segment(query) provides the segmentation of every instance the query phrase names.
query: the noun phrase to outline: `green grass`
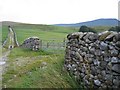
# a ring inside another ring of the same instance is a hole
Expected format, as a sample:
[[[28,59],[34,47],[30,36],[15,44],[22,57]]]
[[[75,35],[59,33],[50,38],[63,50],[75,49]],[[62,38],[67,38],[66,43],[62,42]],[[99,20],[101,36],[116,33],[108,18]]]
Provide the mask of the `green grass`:
[[[54,88],[72,88],[79,87],[76,83],[74,79],[69,76],[67,72],[63,71],[64,59],[64,48],[60,49],[48,48],[43,48],[40,50],[36,52],[31,51],[31,50],[19,48],[14,48],[11,52],[9,56],[8,55],[9,59],[7,62],[8,66],[7,68],[7,72],[3,75],[3,88],[5,84],[7,87],[14,88]],[[36,36],[40,38],[41,40],[46,41],[53,40],[53,38],[55,42],[62,42],[65,37],[66,39],[66,35],[71,32],[75,32],[73,28],[66,28],[53,26],[39,25],[19,24],[21,25],[17,25],[13,26],[13,28],[15,31],[17,35],[18,40],[20,44],[27,38],[32,36]],[[2,41],[4,41],[7,36],[8,30],[6,25],[3,25],[2,34]],[[44,62],[48,64],[44,66],[42,63]],[[3,49],[4,51],[6,50],[4,49]],[[16,74],[16,78],[15,76]]]
[[[6,26],[2,26],[2,32],[1,30],[2,34],[2,44],[3,42],[7,37],[8,33],[8,27]]]
[[[82,85],[78,85],[74,79],[64,70],[63,69],[64,62],[65,48],[57,48],[53,47],[47,48],[42,48],[41,50],[34,52],[28,49],[23,49],[18,47],[13,49],[12,49],[9,56],[7,57],[9,58],[7,61],[7,71],[4,75],[3,73],[3,88],[5,84],[7,86],[5,87],[12,88],[53,88],[75,88],[82,87]],[[17,37],[18,41],[21,45],[25,39],[29,37],[36,36],[40,38],[42,40],[46,42],[53,40],[55,41],[53,42],[63,42],[64,38],[66,38],[67,34],[78,31],[79,29],[80,28],[66,27],[61,27],[49,25],[44,25],[20,24],[21,23],[12,25],[13,28],[17,35]],[[3,23],[2,32],[2,37],[1,44],[6,38],[8,33],[8,29],[6,24],[5,26]],[[97,32],[108,30],[109,27],[105,27],[99,26],[101,27],[94,27]],[[6,52],[7,51],[4,47],[2,52]],[[44,64],[42,63],[46,63],[46,65]]]
[[[36,36],[40,38],[42,40],[55,40],[57,42],[63,41],[64,38],[66,38],[67,34],[73,32],[74,32],[77,30],[73,28],[62,27],[47,25],[36,25],[22,24],[18,25],[20,24],[12,26],[17,35],[18,41],[21,45],[22,44],[24,40],[28,38],[29,37]],[[7,25],[3,25],[2,32],[2,42],[6,39],[8,31]]]
[[[12,50],[10,55],[9,56],[10,58],[14,58],[22,56],[23,57],[28,57],[26,56],[32,57],[40,55],[49,55],[50,53],[49,52],[45,52],[44,50],[35,51],[33,52],[32,50],[20,48],[18,47],[19,48],[14,48],[14,50]]]
[[[97,27],[92,27],[98,32],[102,32],[110,29],[112,27],[110,26],[95,26]]]
[[[75,82],[75,80],[69,76],[67,72],[63,70],[64,60],[64,48],[54,49],[56,48],[43,48],[40,50],[36,52],[34,52],[28,49],[24,49],[17,47],[19,48],[15,48],[10,52],[9,59],[7,62],[8,68],[7,66],[7,71],[3,76],[3,88],[5,84],[8,88],[35,88],[59,88],[76,88],[80,86]],[[75,31],[75,29],[73,28],[67,28],[54,26],[48,25],[38,25],[20,24],[16,24],[18,25],[14,25],[13,28],[15,31],[17,35],[18,40],[20,44],[27,38],[32,36],[36,36],[40,38],[41,40],[45,41],[54,40],[54,42],[62,42],[65,37],[66,39],[67,34]],[[6,39],[8,32],[8,30],[7,25],[3,25],[2,32],[2,42]],[[47,65],[43,65],[44,62],[48,64]]]
[[[72,27],[63,27],[48,25],[43,25],[27,24],[16,24],[11,26],[13,27],[13,28],[17,35],[18,41],[21,45],[25,39],[29,37],[36,36],[40,38],[40,39],[44,41],[49,40],[55,40],[55,42],[60,42],[64,40],[65,37],[66,39],[66,36],[70,33],[79,31],[79,29],[77,26],[76,28]],[[4,25],[3,23],[2,30],[2,43],[6,38],[8,33],[8,29],[7,25]],[[111,27],[107,26],[99,26],[95,27],[91,27],[93,28],[98,32],[104,31],[109,29]]]
[[[8,65],[7,69],[8,69],[6,73],[3,76],[3,88],[5,84],[8,88],[76,88],[80,87],[75,81],[73,78],[72,79],[64,69],[63,71],[64,59],[64,53],[62,54],[53,54],[50,52],[45,51],[43,50],[39,52],[33,52],[26,50],[22,50],[19,48],[17,48],[12,50],[9,56],[10,59],[7,61]],[[42,64],[45,62],[47,64]],[[18,52],[19,50],[19,53],[15,53]],[[16,78],[15,76],[16,74]]]

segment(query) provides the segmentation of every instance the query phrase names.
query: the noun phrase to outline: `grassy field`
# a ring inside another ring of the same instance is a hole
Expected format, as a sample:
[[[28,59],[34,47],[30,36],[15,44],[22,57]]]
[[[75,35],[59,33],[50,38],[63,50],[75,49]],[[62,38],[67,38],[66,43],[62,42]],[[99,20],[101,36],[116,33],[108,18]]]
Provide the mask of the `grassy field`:
[[[18,48],[13,49],[10,54],[7,63],[7,68],[6,66],[7,71],[4,75],[3,73],[3,87],[16,88],[75,88],[80,87],[75,81],[73,78],[72,79],[64,69],[63,71],[64,59],[64,48],[60,49],[45,48],[39,51],[35,52],[26,49],[22,49],[18,47]],[[54,40],[55,42],[59,42],[63,41],[64,38],[66,38],[66,35],[71,32],[74,32],[75,29],[73,28],[55,27],[57,26],[36,25],[22,24],[17,24],[12,26],[17,35],[18,41],[21,45],[26,38],[33,36],[36,36],[45,41]],[[3,25],[2,32],[2,42],[4,41],[7,36],[8,30],[7,25]],[[4,50],[5,52],[5,49]]]
[[[18,24],[11,25],[16,33],[17,35],[18,41],[21,45],[25,39],[32,36],[36,36],[40,38],[40,39],[44,41],[49,40],[54,40],[56,42],[61,42],[65,39],[63,38],[66,38],[67,34],[74,32],[80,31],[79,30],[78,26],[77,28],[73,27],[63,27],[48,25],[40,25],[28,24],[24,24],[16,23]],[[8,32],[8,27],[6,27],[10,24],[5,25],[7,24],[3,24],[2,31],[2,42],[6,39]],[[105,26],[107,27],[103,26],[99,26],[97,27],[92,27],[98,32],[104,31],[109,29],[111,27]]]
[[[65,48],[58,49],[50,48],[43,48],[40,50],[36,52],[26,49],[22,49],[18,47],[19,48],[12,49],[9,56],[8,57],[6,70],[7,70],[5,74],[3,74],[3,87],[18,88],[61,88],[82,88],[83,86],[81,81],[81,85],[78,85],[75,80],[75,79],[70,76],[63,68],[64,62]],[[12,26],[17,35],[18,42],[21,44],[27,38],[32,36],[36,36],[40,38],[41,40],[45,41],[54,40],[54,42],[61,42],[66,38],[67,34],[78,31],[79,29],[80,28],[66,27],[61,27],[49,25],[40,25],[22,24],[14,24]],[[8,32],[8,27],[7,29],[8,24],[6,25],[3,24],[2,33],[2,42],[6,39]],[[110,27],[94,27],[98,32],[103,31],[109,28]],[[3,49],[3,51],[6,51],[6,49]]]
[[[62,50],[63,54],[55,54],[48,52],[44,50],[41,50],[37,52],[34,52],[26,49],[14,48],[16,49],[12,50],[9,56],[9,60],[7,62],[8,64],[7,71],[3,76],[3,87],[6,86],[10,88],[75,88],[82,87],[78,85],[73,78],[70,77],[67,72],[63,69],[64,61],[64,50],[63,52]]]
[[[70,28],[60,27],[48,25],[34,25],[24,24],[26,25],[22,24],[16,24],[18,25],[14,25],[12,26],[17,35],[18,41],[20,44],[27,38],[32,36],[36,36],[40,38],[42,40],[55,40],[57,42],[63,41],[64,37],[65,39],[68,33],[77,31],[77,29],[75,30],[74,28]],[[3,36],[2,34],[2,41],[4,41],[7,35],[8,31],[7,25],[3,25],[2,32]]]

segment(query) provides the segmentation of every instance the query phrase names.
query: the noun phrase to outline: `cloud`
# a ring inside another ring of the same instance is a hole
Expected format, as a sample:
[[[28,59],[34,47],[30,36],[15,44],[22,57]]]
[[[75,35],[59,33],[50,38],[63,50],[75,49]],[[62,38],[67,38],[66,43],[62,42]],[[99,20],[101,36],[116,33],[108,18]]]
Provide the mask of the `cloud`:
[[[89,20],[91,20],[99,18],[117,18],[118,12],[118,5],[117,7],[118,0],[2,0],[2,20],[6,20],[15,21],[31,23],[51,24],[60,23],[72,23],[81,22]]]

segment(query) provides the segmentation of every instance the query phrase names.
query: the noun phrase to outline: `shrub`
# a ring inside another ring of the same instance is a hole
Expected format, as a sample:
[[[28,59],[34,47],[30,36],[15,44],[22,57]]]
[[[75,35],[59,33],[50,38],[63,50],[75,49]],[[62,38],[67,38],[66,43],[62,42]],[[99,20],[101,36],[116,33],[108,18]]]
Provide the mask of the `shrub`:
[[[88,27],[84,25],[80,27],[79,32],[91,32],[96,33],[96,31],[92,28]]]
[[[120,32],[120,26],[114,26],[116,27],[112,27],[107,31],[113,31]]]

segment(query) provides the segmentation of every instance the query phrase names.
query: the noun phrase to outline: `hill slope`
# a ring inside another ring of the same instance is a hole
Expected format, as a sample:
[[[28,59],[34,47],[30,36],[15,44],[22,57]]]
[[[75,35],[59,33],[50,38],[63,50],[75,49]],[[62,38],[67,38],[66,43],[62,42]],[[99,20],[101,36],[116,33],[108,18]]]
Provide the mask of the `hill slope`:
[[[22,43],[25,39],[29,37],[36,36],[40,38],[42,40],[49,40],[58,39],[55,41],[59,42],[57,41],[63,41],[64,37],[65,39],[67,35],[68,34],[79,30],[69,27],[62,27],[50,25],[34,24],[29,24],[16,22],[4,21],[6,22],[2,22],[2,30],[1,28],[2,32],[2,40],[3,42],[6,38],[8,33],[8,26],[10,25],[16,33],[17,35],[17,36],[19,43]]]
[[[3,75],[2,83],[2,87],[11,88],[76,88],[80,87],[73,78],[69,76],[69,75],[63,68],[64,63],[65,47],[63,47],[63,43],[64,38],[66,38],[66,35],[71,32],[75,32],[73,28],[65,27],[61,27],[49,25],[28,24],[11,22],[3,22],[2,25],[2,40],[4,41],[7,36],[8,32],[8,26],[11,25],[17,36],[17,38],[20,44],[22,44],[24,40],[25,39],[29,37],[36,36],[40,38],[41,41],[42,39],[42,45],[40,50],[35,52],[34,52],[30,50],[17,47],[11,50],[7,58],[5,67],[5,71],[6,71]],[[8,50],[4,48],[4,52]],[[62,46],[62,47],[60,47],[60,43]],[[49,48],[48,46],[49,44]]]
[[[119,21],[116,19],[96,19],[98,20],[89,21],[80,23],[72,24],[56,24],[56,26],[60,26],[71,27],[79,27],[83,25],[90,26],[117,26]]]
[[[26,49],[18,48],[13,48],[8,56],[6,71],[7,70],[5,74],[3,74],[3,81],[2,83],[3,87],[12,88],[56,88],[78,88],[83,86],[81,81],[81,85],[78,85],[74,79],[63,69],[64,63],[65,47],[63,47],[63,42],[63,41],[67,36],[70,33],[78,31],[78,28],[70,27],[63,27],[48,25],[29,24],[10,22],[3,22],[2,29],[1,28],[2,34],[2,41],[4,41],[7,36],[8,32],[8,25],[12,25],[11,26],[14,30],[16,32],[17,38],[20,44],[22,44],[24,40],[25,39],[32,36],[36,36],[40,38],[42,41],[42,46],[41,50],[34,52],[30,50]],[[97,28],[96,30],[100,31],[107,30],[107,28],[103,27],[95,27]],[[59,46],[57,47],[55,47],[57,45]],[[62,47],[59,47],[61,45],[62,45]],[[50,47],[47,46],[49,45]],[[6,50],[5,48],[4,51]]]

